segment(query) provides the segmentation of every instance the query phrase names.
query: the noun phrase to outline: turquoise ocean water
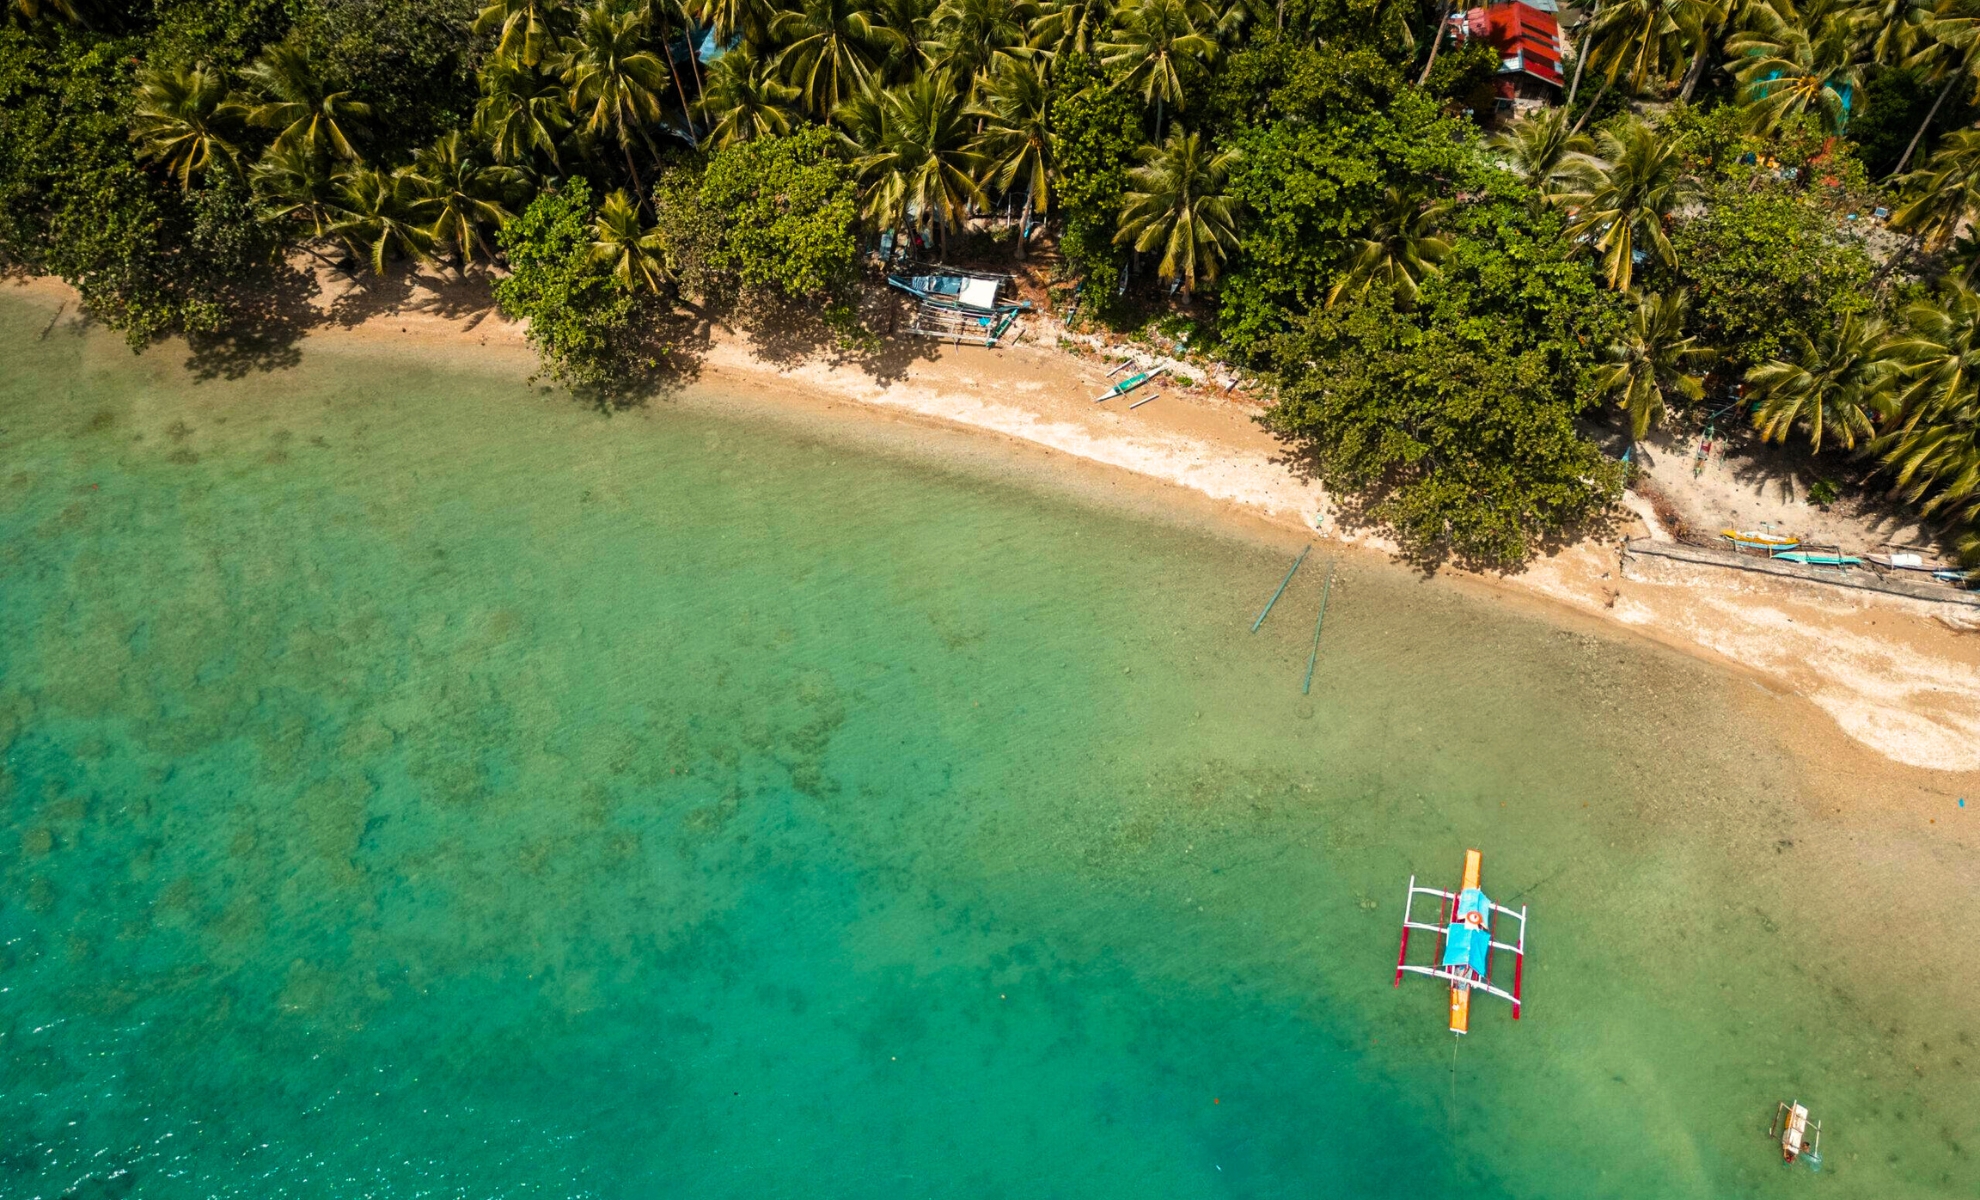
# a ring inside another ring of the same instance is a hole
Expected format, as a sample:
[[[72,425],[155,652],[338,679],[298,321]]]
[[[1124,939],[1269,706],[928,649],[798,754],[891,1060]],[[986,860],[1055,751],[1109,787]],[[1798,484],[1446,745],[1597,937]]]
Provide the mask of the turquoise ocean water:
[[[1973,1013],[1861,1014],[1876,961],[1797,928],[1778,863],[1801,815],[1779,797],[1796,763],[1737,710],[1734,679],[1667,653],[1543,621],[1363,558],[1342,561],[1312,696],[1300,693],[1326,550],[1318,550],[1260,634],[1246,628],[1289,560],[1284,548],[1044,493],[988,471],[904,459],[784,425],[668,407],[608,420],[490,375],[445,372],[412,356],[313,352],[294,370],[211,382],[10,301],[0,317],[0,1194],[9,1197],[1630,1197],[1974,1195],[1974,1072],[1918,1068],[1920,1040],[1969,1054]],[[1427,981],[1390,988],[1404,879],[1451,884],[1469,844],[1484,849],[1487,890],[1535,911],[1527,1019],[1483,1001],[1461,1046],[1443,1030],[1444,995]],[[1823,1174],[1783,1172],[1759,1132],[1789,1091],[1843,1119]],[[1656,773],[1626,747],[1679,747]]]

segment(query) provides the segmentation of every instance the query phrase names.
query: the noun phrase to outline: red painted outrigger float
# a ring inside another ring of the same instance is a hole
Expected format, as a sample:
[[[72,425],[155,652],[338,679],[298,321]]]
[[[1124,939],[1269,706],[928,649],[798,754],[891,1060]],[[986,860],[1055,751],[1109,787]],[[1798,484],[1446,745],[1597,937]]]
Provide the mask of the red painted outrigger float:
[[[1471,991],[1481,991],[1510,1001],[1514,1020],[1521,1016],[1521,990],[1527,926],[1527,909],[1512,910],[1492,902],[1481,889],[1482,853],[1467,849],[1462,885],[1458,893],[1418,886],[1412,874],[1408,886],[1394,986],[1399,986],[1405,971],[1445,980],[1450,984],[1450,1031],[1460,1035],[1467,1033]],[[1439,950],[1435,964],[1408,963],[1410,932],[1414,929],[1439,934]],[[1490,953],[1495,949],[1514,955],[1514,978],[1510,993],[1492,985]],[[1411,919],[1413,902],[1418,893],[1439,897],[1439,923],[1435,925]],[[1492,926],[1495,915],[1519,922],[1517,942],[1494,941]]]

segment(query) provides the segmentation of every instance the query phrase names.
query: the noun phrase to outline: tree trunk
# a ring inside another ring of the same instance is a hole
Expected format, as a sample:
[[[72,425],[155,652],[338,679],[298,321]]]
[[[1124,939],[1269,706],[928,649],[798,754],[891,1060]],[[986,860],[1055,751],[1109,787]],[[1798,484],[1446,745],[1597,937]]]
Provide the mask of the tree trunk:
[[[1941,91],[1889,177],[1894,178],[1903,173],[1928,128],[1945,100],[1962,77],[1960,73],[1955,72]]]
[[[1032,207],[1032,199],[1028,189],[1020,221],[1016,243],[1016,258],[1020,263],[1025,260],[1027,234]]]
[[[1704,65],[1707,60],[1709,50],[1714,40],[1712,33],[1706,32],[1694,54],[1693,60],[1679,94],[1680,101],[1689,102],[1704,72]]]
[[[1576,68],[1564,105],[1571,110],[1586,65],[1589,39],[1585,34],[1576,48]]]
[[[698,149],[698,137],[695,128],[692,114],[678,70],[672,59],[670,38],[666,34],[667,27],[662,25],[661,48],[666,57],[667,69],[676,89],[677,97],[682,105],[684,119],[692,148]],[[684,34],[690,43],[688,47],[691,60],[693,55],[692,37]]]
[[[1605,78],[1603,85],[1598,91],[1594,99],[1570,131],[1570,137],[1577,135],[1598,107],[1613,83],[1613,79]]]
[[[1452,0],[1446,0],[1440,10],[1440,15],[1432,36],[1432,43],[1429,55],[1416,82],[1418,87],[1423,87],[1426,83],[1439,51],[1445,26],[1448,21],[1452,5]]]
[[[1157,100],[1157,123],[1155,137],[1155,145],[1161,145],[1164,116],[1164,97],[1158,93]]]

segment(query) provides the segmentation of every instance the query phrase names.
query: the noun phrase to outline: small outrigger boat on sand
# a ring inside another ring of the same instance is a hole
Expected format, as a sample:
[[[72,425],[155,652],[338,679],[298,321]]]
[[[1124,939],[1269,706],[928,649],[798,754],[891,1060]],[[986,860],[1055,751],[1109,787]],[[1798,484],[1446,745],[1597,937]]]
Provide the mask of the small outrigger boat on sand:
[[[1778,535],[1768,531],[1739,531],[1729,528],[1722,530],[1721,537],[1727,539],[1738,549],[1774,552],[1794,549],[1801,544],[1800,539],[1791,535]]]
[[[1811,1169],[1819,1170],[1821,1163],[1819,1148],[1821,1125],[1819,1121],[1811,1123],[1808,1109],[1797,1102],[1780,1102],[1770,1131],[1769,1138],[1778,1137],[1784,1163],[1791,1164],[1800,1159],[1805,1160]]]
[[[1771,552],[1769,556],[1771,560],[1791,562],[1811,566],[1850,567],[1863,565],[1864,560],[1859,557],[1833,552],[1800,549]]]
[[[1457,893],[1417,885],[1413,874],[1408,885],[1394,986],[1399,986],[1405,971],[1448,981],[1450,988],[1450,1031],[1461,1036],[1467,1032],[1471,992],[1479,990],[1511,1002],[1513,1020],[1521,1017],[1521,993],[1528,909],[1513,910],[1492,902],[1481,889],[1482,853],[1476,849],[1467,849],[1461,888]],[[1408,963],[1410,930],[1422,930],[1440,935],[1439,951],[1433,966]],[[1495,949],[1514,955],[1514,975],[1510,993],[1492,985],[1490,953]],[[1417,894],[1439,897],[1439,924],[1413,920],[1412,905]],[[1519,922],[1517,943],[1496,942],[1491,935],[1494,915]]]

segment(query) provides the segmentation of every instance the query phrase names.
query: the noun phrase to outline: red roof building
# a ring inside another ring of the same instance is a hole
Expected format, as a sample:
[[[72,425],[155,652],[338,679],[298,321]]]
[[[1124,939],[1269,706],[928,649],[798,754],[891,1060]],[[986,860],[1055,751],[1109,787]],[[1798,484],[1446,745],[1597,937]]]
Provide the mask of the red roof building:
[[[1552,96],[1525,85],[1529,80],[1561,89],[1565,84],[1561,63],[1566,55],[1557,20],[1552,13],[1517,0],[1471,9],[1451,22],[1454,31],[1462,40],[1483,40],[1501,52],[1499,92],[1503,99],[1545,99],[1551,102]]]

